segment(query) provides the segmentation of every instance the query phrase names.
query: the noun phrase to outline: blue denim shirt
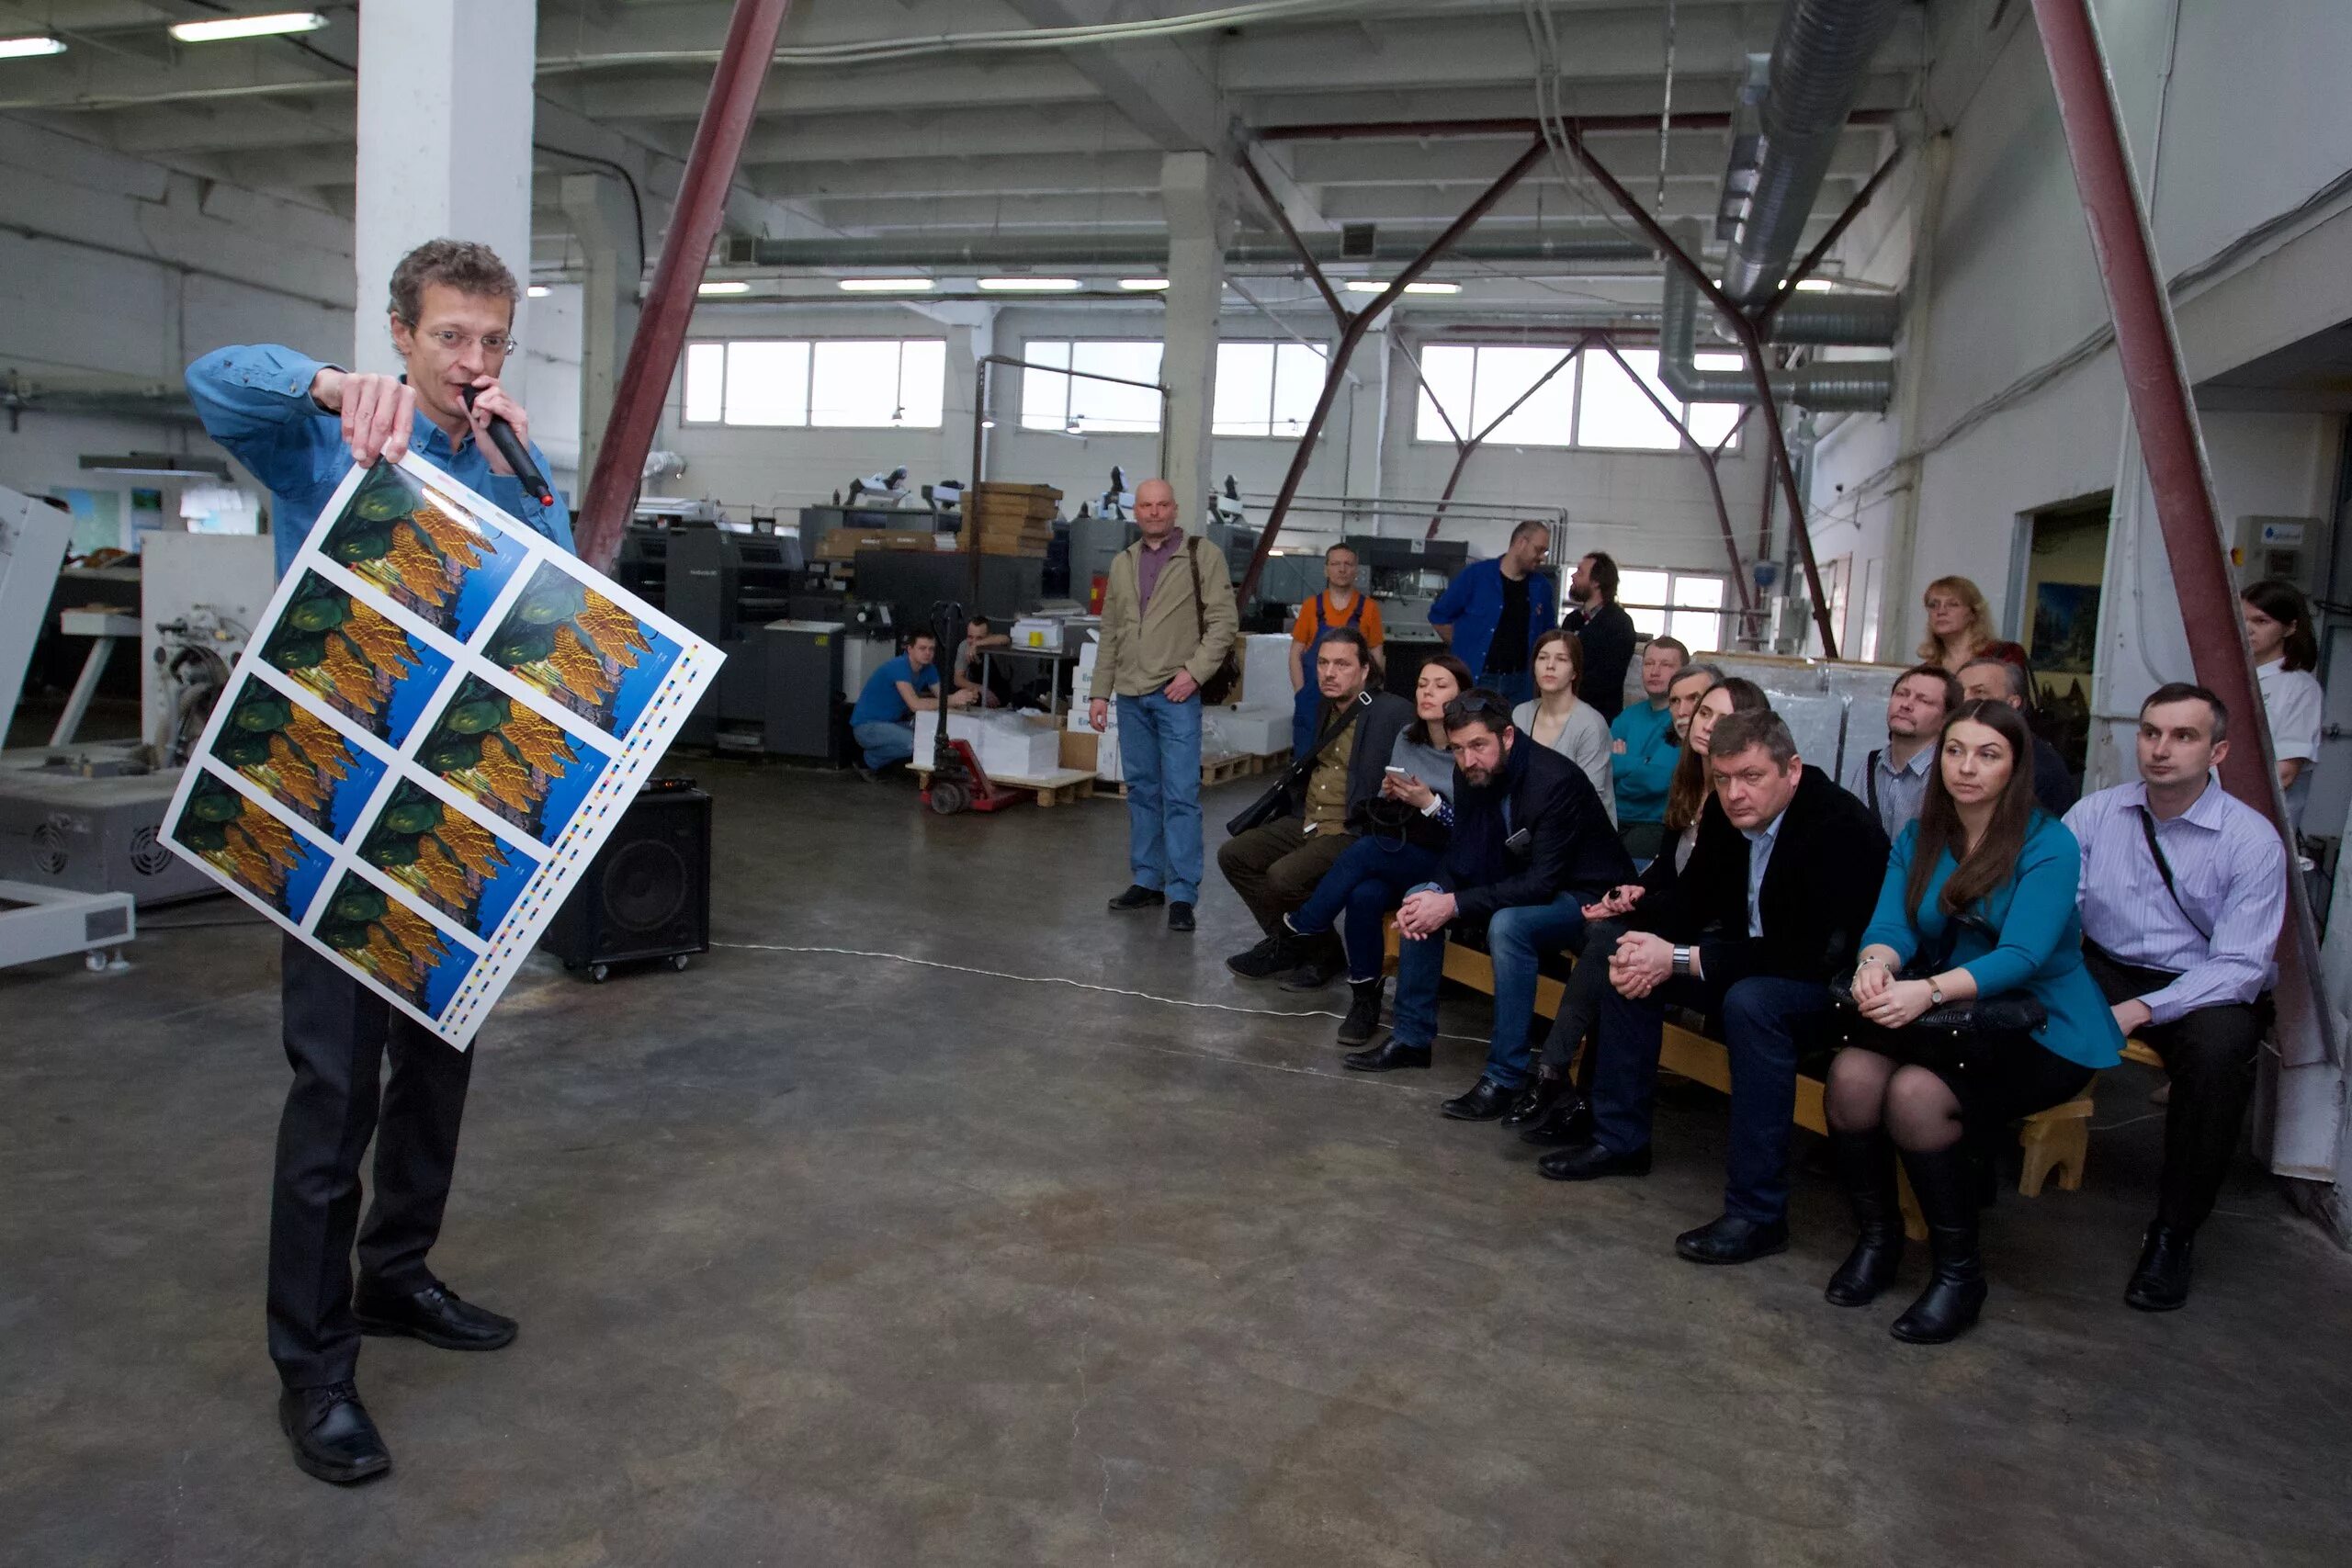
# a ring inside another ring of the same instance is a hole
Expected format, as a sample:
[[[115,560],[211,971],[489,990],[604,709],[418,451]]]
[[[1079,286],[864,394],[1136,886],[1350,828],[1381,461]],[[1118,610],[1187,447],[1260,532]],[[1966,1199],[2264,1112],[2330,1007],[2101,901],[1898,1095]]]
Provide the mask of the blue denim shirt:
[[[198,359],[186,372],[186,386],[208,433],[268,488],[274,499],[272,524],[278,575],[283,578],[329,498],[349,471],[353,457],[342,436],[339,415],[321,410],[308,391],[323,363],[277,344],[222,347]],[[454,446],[443,431],[419,412],[412,433],[411,450],[568,551],[574,547],[569,515],[560,496],[549,507],[526,495],[517,479],[492,472],[485,452],[469,431]],[[535,442],[528,448],[544,473],[549,465]]]

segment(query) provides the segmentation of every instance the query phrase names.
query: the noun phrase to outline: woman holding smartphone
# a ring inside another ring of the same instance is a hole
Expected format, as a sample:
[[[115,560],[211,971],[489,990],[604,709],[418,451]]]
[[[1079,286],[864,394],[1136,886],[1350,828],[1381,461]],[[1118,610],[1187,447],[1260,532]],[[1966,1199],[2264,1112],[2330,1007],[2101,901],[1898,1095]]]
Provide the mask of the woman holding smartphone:
[[[1450,837],[1454,771],[1442,722],[1444,706],[1473,686],[1468,666],[1450,654],[1438,654],[1421,664],[1414,690],[1416,718],[1396,739],[1378,797],[1365,803],[1348,825],[1358,836],[1332,864],[1304,906],[1284,918],[1290,931],[1300,936],[1318,935],[1340,924],[1351,995],[1350,1010],[1337,1035],[1340,1044],[1365,1045],[1377,1034],[1385,980],[1385,917],[1399,907],[1408,889],[1436,878]]]

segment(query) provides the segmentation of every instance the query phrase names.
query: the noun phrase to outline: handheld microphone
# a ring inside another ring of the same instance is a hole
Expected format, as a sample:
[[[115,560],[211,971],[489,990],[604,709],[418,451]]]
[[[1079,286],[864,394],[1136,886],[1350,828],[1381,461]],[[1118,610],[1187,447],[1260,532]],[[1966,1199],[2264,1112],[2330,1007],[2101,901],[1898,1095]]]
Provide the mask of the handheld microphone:
[[[553,505],[553,491],[508,422],[494,413],[489,417],[487,433],[490,440],[509,465],[526,493],[545,505]],[[469,411],[474,406],[480,389],[468,385],[460,393]]]

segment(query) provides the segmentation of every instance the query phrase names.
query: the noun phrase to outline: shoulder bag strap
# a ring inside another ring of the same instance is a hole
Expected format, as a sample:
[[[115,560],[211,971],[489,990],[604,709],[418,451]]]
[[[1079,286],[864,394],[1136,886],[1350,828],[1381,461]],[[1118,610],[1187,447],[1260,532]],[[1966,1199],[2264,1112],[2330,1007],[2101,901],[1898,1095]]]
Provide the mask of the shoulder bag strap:
[[[2180,897],[2176,885],[2174,874],[2160,846],[2153,815],[2143,804],[2135,807],[2143,828],[2144,839],[2167,892],[2183,916],[2203,939],[2211,942],[2212,932],[2198,921]]]
[[[1883,750],[1875,750],[1870,752],[1866,760],[1865,777],[1868,804],[1874,816],[1880,813],[1879,791],[1876,772],[1879,761],[1883,753]]]
[[[1194,592],[1197,636],[1198,642],[1204,642],[1206,630],[1204,604],[1196,547],[1199,542],[1196,536],[1186,540],[1185,554]]]

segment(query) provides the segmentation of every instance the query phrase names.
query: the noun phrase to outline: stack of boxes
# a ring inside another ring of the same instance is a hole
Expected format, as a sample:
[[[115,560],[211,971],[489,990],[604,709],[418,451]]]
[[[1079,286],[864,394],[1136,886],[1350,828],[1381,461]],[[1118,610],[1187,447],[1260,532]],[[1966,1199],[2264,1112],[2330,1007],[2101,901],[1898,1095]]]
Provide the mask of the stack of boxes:
[[[961,548],[989,555],[1044,558],[1052,536],[1052,527],[1062,492],[1048,486],[983,482],[967,491],[962,503],[967,521],[960,536]]]

